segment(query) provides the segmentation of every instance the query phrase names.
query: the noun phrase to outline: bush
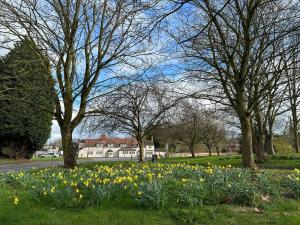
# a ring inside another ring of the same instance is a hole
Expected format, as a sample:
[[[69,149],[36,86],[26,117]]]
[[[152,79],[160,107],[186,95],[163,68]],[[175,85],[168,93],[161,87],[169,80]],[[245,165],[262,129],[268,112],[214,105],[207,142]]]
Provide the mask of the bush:
[[[284,137],[274,137],[274,142],[273,140],[274,147],[274,151],[275,149],[276,153],[281,154],[291,154],[295,152],[295,151],[292,145],[286,140],[285,139]]]

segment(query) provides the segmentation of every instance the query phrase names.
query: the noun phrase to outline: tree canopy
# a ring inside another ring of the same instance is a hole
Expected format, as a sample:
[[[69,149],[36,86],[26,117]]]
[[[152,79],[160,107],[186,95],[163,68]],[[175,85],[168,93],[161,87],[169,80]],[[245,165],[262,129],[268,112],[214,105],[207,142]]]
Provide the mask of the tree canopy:
[[[37,48],[35,44],[28,40],[24,40],[16,45],[1,61],[1,68],[0,72],[2,80],[0,87],[2,91],[0,102],[0,125],[1,154],[5,156],[16,157],[23,157],[27,158],[31,157],[34,152],[43,146],[49,137],[51,130],[52,118],[51,109],[53,113],[53,84],[50,73],[50,68],[47,69],[43,66],[47,59]]]

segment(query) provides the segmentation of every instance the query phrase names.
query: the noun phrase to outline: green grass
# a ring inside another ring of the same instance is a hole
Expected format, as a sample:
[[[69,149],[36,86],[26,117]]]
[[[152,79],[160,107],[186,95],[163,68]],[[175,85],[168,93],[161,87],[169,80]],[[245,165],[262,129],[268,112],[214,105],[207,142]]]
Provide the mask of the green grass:
[[[262,225],[277,224],[293,225],[300,224],[299,201],[290,200],[286,202],[279,202],[275,205],[269,208],[264,210],[260,210],[256,211],[256,209],[243,207],[237,207],[221,205],[222,206],[212,206],[200,207],[192,209],[176,209],[170,210],[171,214],[180,225],[241,225],[251,225],[258,224]]]
[[[103,207],[87,208],[82,210],[64,209],[58,209],[52,208],[43,203],[38,203],[26,197],[20,200],[18,205],[13,205],[11,196],[14,195],[14,190],[6,185],[0,185],[1,200],[0,201],[0,224],[3,225],[93,225],[185,225],[237,225],[241,224],[245,225],[262,224],[283,224],[287,225],[300,224],[300,200],[287,200],[283,202],[280,201],[273,205],[256,213],[254,208],[223,205],[215,206],[206,206],[190,208],[170,208],[159,210],[145,210],[136,208],[132,203],[125,200],[120,202],[115,202],[101,206]]]
[[[63,157],[43,157],[45,158],[37,157],[33,157],[29,160],[36,161],[62,161],[63,159]]]
[[[107,203],[97,207],[91,207],[79,210],[64,208],[52,208],[45,202],[37,202],[32,199],[23,191],[16,190],[11,186],[0,183],[0,224],[3,225],[102,225],[224,225],[247,225],[260,224],[264,225],[275,224],[295,225],[300,224],[300,200],[296,200],[286,199],[282,200],[278,199],[272,204],[263,209],[256,210],[255,208],[228,205],[206,206],[199,206],[191,208],[179,207],[173,207],[163,208],[159,210],[145,210],[140,208],[131,201],[126,199]],[[241,167],[241,157],[237,156],[220,156],[189,158],[178,158],[160,159],[159,161],[164,163],[179,162],[184,162],[192,164],[196,164],[207,165],[208,163],[218,165],[229,165]],[[284,174],[288,172],[286,169],[300,168],[300,155],[294,155],[291,157],[285,157],[281,156],[271,157],[264,163],[259,166],[270,170],[275,175]],[[117,164],[121,162],[103,162],[80,165],[80,166],[91,168],[98,164]],[[18,205],[14,205],[12,197],[17,193],[22,197]]]
[[[30,160],[27,159],[22,159],[18,160],[14,159],[6,159],[2,158],[4,159],[1,158],[0,160],[0,164],[15,163],[22,162],[26,162]]]
[[[85,225],[161,225],[159,224],[171,225],[176,224],[173,220],[165,217],[161,211],[155,211],[138,209],[133,207],[130,203],[126,204],[126,202],[116,202],[111,205],[103,205],[102,207],[92,208],[88,208],[80,210],[69,209],[58,209],[52,208],[43,203],[38,203],[26,197],[20,200],[18,205],[14,205],[12,197],[14,194],[14,190],[10,187],[6,185],[0,185],[0,192],[1,196],[0,205],[0,224],[3,225],[78,225],[76,224]]]
[[[164,158],[159,159],[160,162],[169,163],[186,163],[191,164],[208,165],[208,163],[215,165],[219,165],[224,166],[229,165],[229,164],[235,167],[242,167],[242,160],[240,155],[230,155],[226,156],[207,156],[197,157],[193,158],[189,157]],[[289,169],[300,168],[300,155],[298,154],[294,154],[289,157],[283,156],[269,156],[265,162],[258,164],[259,169],[260,168],[267,169]]]
[[[206,165],[209,163],[215,165],[219,165],[224,166],[229,165],[229,164],[233,166],[240,167],[241,165],[241,157],[237,155],[233,155],[235,156],[202,156],[193,158],[191,157],[181,157],[167,158],[163,158],[159,159],[160,162],[175,163],[184,163],[193,164]]]

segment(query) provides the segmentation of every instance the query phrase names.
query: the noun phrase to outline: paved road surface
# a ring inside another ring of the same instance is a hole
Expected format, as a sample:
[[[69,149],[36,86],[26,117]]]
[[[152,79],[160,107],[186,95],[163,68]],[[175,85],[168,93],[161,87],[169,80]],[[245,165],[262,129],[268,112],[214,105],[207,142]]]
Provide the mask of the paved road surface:
[[[36,161],[14,162],[0,163],[0,172],[18,171],[23,170],[45,168],[57,166],[62,166],[64,162],[60,161],[54,161],[56,160],[52,161]],[[131,159],[125,158],[90,158],[88,159],[81,159],[77,160],[78,164],[93,162],[112,161],[128,161]]]

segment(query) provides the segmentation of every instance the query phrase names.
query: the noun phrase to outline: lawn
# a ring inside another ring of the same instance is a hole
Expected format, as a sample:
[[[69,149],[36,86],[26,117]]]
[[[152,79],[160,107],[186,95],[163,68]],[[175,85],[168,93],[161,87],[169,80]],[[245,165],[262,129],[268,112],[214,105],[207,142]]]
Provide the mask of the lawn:
[[[38,161],[62,161],[63,159],[63,157],[42,157],[44,158],[38,157],[33,157],[29,160]]]
[[[248,170],[231,168],[232,165],[240,166],[240,156],[200,157],[193,159],[188,158],[159,160],[164,164],[157,164],[148,163],[143,165],[127,162],[87,164],[81,165],[79,169],[70,172],[59,168],[57,169],[38,170],[1,176],[0,189],[0,225],[7,225],[106,225],[191,225],[210,224],[214,225],[257,224],[300,224],[300,171],[295,170],[269,169],[262,169],[254,173]],[[299,162],[299,155],[279,156],[270,158],[263,166],[267,167],[274,163],[277,167],[290,168]],[[205,165],[209,163],[219,166],[196,166],[196,164]],[[260,199],[265,196],[270,197],[272,201]],[[80,193],[72,186],[75,181]],[[179,161],[192,164],[178,164]],[[15,205],[16,195],[19,199]],[[81,192],[84,197],[79,199]],[[135,178],[133,183],[130,177]],[[104,180],[111,177],[110,181]],[[98,186],[102,188],[97,191]],[[42,194],[46,191],[46,195]]]
[[[204,165],[204,166],[209,164],[225,166],[227,165],[231,165],[235,167],[242,167],[242,160],[240,155],[224,155],[222,156],[202,156],[193,158],[189,157],[173,158],[163,158],[159,159],[160,162],[169,163],[182,163],[195,164]],[[288,155],[284,155],[268,156],[266,161],[257,165],[259,168],[268,169],[291,169],[300,168],[300,154],[292,154]]]
[[[1,195],[0,206],[0,224],[3,225],[93,225],[185,225],[237,225],[270,224],[287,225],[300,224],[300,201],[294,200],[279,202],[261,211],[256,212],[255,208],[223,205],[215,206],[202,206],[191,208],[180,207],[155,210],[135,209],[131,202],[115,202],[111,204],[100,207],[92,207],[80,210],[66,209],[56,209],[40,202],[34,202],[28,198],[22,199],[18,205],[13,205],[11,195],[15,192],[11,188],[5,185],[1,185],[0,190]]]
[[[168,225],[174,224],[174,221],[169,218],[164,217],[161,212],[153,210],[143,210],[132,208],[130,204],[126,204],[126,202],[115,202],[111,205],[107,205],[100,207],[91,207],[79,210],[61,208],[57,209],[42,202],[38,202],[32,201],[28,196],[19,200],[18,205],[13,204],[13,200],[11,196],[14,195],[14,190],[10,187],[6,185],[1,185],[0,190],[1,195],[0,206],[0,224],[3,225],[77,225],[135,225],[158,225],[163,224]]]

